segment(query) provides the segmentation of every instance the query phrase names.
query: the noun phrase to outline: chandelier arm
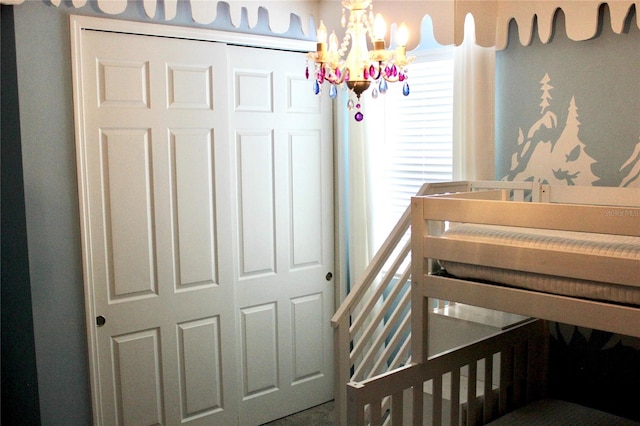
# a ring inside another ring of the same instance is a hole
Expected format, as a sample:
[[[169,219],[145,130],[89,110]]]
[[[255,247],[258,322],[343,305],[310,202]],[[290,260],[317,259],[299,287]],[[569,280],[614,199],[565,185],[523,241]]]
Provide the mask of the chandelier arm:
[[[391,83],[399,82],[400,81],[399,77],[389,77],[385,75],[382,75],[382,78],[388,82]]]
[[[342,77],[335,78],[327,77],[326,79],[328,82],[337,86],[342,84],[344,81],[344,73],[340,76]]]

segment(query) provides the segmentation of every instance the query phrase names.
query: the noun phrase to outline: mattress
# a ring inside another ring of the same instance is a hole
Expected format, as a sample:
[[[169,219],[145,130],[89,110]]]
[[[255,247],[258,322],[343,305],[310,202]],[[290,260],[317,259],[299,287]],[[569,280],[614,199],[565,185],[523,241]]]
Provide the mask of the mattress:
[[[523,247],[612,256],[638,260],[639,280],[640,285],[640,238],[635,237],[539,229],[470,224],[459,224],[451,228],[444,234],[447,238],[468,241],[494,243],[517,247]],[[623,286],[586,280],[581,280],[544,274],[544,272],[534,273],[447,261],[440,261],[441,264],[448,274],[464,279],[481,280],[531,290],[554,294],[635,305],[640,305],[640,287]]]
[[[589,408],[574,403],[558,400],[547,399],[533,402],[521,408],[507,414],[488,424],[488,426],[569,426],[581,425],[602,426],[638,426],[640,423],[607,413],[602,411]]]

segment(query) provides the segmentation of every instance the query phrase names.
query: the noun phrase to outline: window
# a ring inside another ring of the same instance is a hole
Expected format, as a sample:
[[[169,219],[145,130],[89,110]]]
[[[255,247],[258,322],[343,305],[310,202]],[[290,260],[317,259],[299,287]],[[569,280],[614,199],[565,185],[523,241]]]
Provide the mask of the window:
[[[375,136],[369,140],[377,140],[372,166],[375,183],[375,204],[374,224],[376,247],[385,239],[409,204],[411,196],[415,195],[424,182],[451,181],[453,176],[453,94],[454,52],[453,47],[444,47],[434,50],[414,52],[416,59],[409,67],[410,94],[405,98],[395,83],[391,85],[388,92],[371,103],[375,116],[367,116],[370,134]],[[374,138],[378,134],[384,134],[384,138]]]

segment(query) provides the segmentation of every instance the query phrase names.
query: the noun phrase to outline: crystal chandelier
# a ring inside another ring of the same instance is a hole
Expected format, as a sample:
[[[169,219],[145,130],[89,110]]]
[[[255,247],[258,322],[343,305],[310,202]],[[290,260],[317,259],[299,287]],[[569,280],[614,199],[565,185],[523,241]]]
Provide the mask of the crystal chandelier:
[[[307,58],[315,63],[314,72],[314,93],[320,94],[323,83],[327,82],[330,86],[329,96],[334,99],[337,95],[337,87],[344,84],[350,93],[347,105],[350,110],[356,109],[355,120],[361,122],[364,116],[360,110],[360,95],[372,86],[371,94],[374,99],[388,90],[388,82],[403,82],[402,90],[405,96],[409,96],[409,86],[407,80],[407,67],[415,58],[406,56],[406,44],[409,36],[407,27],[403,22],[398,28],[395,35],[396,50],[387,50],[385,46],[386,24],[381,14],[373,15],[372,0],[342,0],[342,27],[347,29],[341,45],[334,31],[330,36],[327,49],[327,31],[322,20],[317,31],[317,51],[307,53]],[[373,49],[369,52],[367,38],[370,38]],[[311,75],[307,64],[306,75],[307,79]],[[350,46],[346,59],[345,54]],[[347,20],[346,10],[349,11]]]

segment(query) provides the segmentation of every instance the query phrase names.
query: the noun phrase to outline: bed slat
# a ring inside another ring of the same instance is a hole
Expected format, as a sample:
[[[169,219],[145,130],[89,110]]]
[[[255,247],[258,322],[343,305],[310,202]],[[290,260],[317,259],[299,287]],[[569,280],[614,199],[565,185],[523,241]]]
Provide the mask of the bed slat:
[[[477,372],[477,361],[473,361],[468,366],[468,376],[467,399],[467,425],[475,425],[477,422],[478,404],[478,400],[476,396]]]
[[[428,220],[462,222],[560,230],[620,235],[640,236],[640,208],[632,207],[620,207],[562,204],[558,203],[535,203],[510,201],[480,200],[453,198],[444,198],[431,197],[427,198],[414,198],[418,204],[423,204],[422,218]],[[571,217],[575,220],[566,220]]]
[[[460,368],[453,368],[451,374],[451,420],[450,425],[455,426],[459,425],[460,419],[460,412],[459,408],[460,402]]]
[[[391,424],[394,425],[402,424],[402,419],[404,411],[403,396],[403,391],[399,391],[394,393],[391,397]]]
[[[563,277],[640,287],[640,262],[636,259],[616,257],[586,253],[574,253],[529,247],[518,247],[502,244],[455,240],[444,237],[437,237],[425,236],[423,246],[425,257],[477,265],[530,272]]]
[[[516,312],[522,315],[577,325],[594,329],[600,329],[629,336],[640,337],[640,309],[633,307],[531,291],[431,275],[424,275],[428,283],[423,289],[423,298],[432,297],[447,300],[455,300],[459,302],[507,312]]]
[[[487,358],[485,358],[484,367],[484,386],[483,417],[483,423],[487,423],[492,419],[495,414],[493,410],[494,405],[495,395],[493,391],[493,354]]]
[[[420,380],[420,382],[414,382],[412,394],[413,410],[412,412],[413,416],[413,426],[422,426],[422,420],[424,417],[424,410],[423,406],[424,396],[423,388],[423,384]]]

